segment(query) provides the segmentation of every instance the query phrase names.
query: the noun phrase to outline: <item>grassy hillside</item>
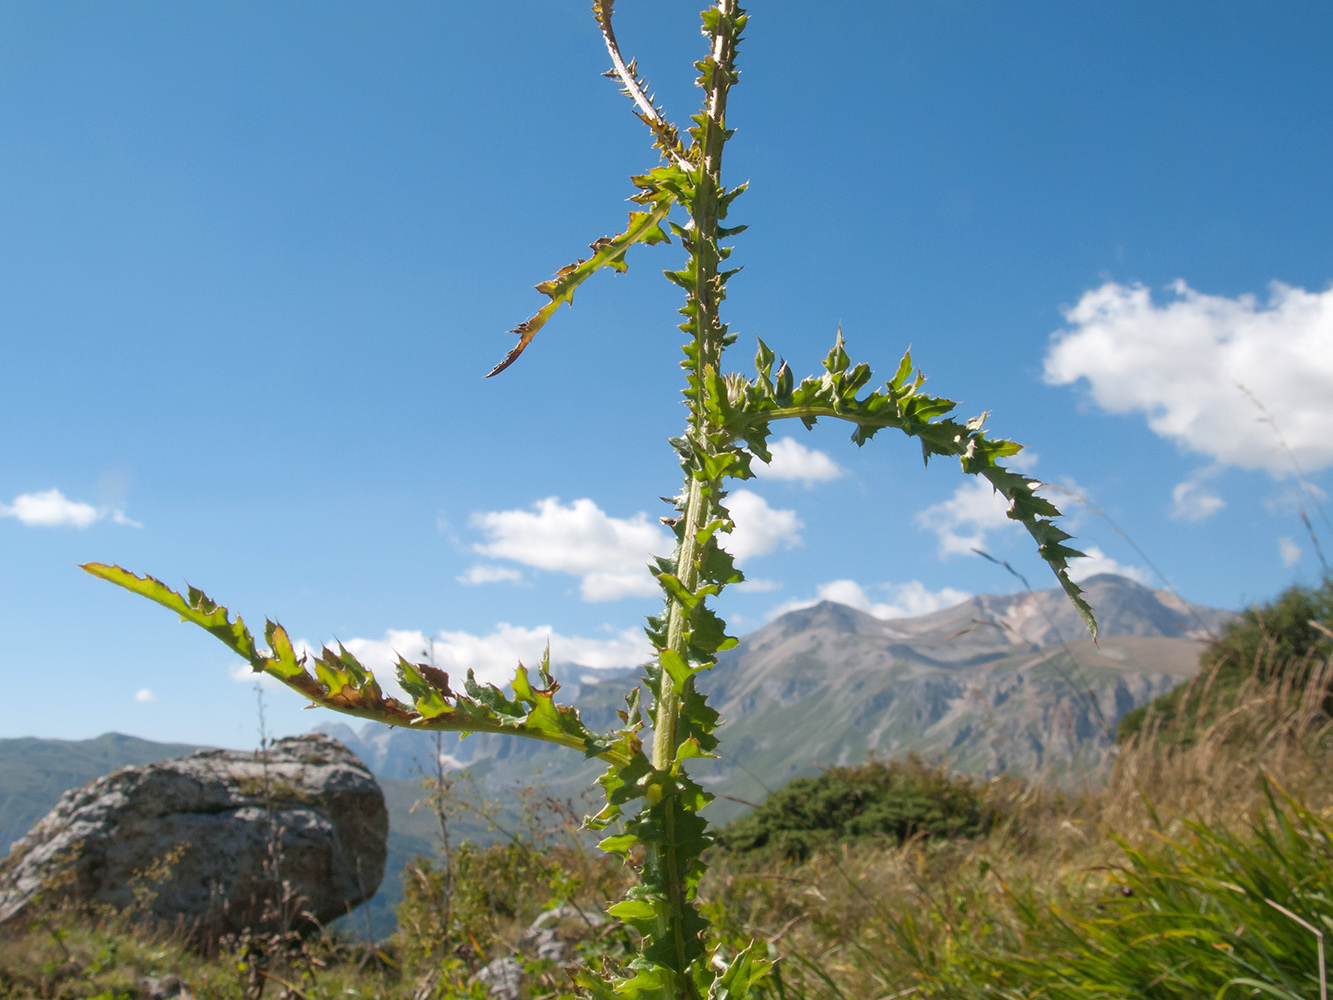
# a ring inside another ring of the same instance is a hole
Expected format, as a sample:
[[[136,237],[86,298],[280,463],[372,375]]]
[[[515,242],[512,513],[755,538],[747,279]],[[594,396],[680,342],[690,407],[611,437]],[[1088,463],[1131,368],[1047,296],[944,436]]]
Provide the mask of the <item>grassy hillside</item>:
[[[68,741],[27,738],[0,740],[0,856],[38,820],[53,808],[62,793],[122,767],[143,765],[190,753],[200,748],[195,745],[158,743],[109,732],[92,740]]]
[[[1201,656],[1199,673],[1189,682],[1126,714],[1120,721],[1116,737],[1121,744],[1150,731],[1157,742],[1192,743],[1200,729],[1244,701],[1250,687],[1282,682],[1302,690],[1313,682],[1323,663],[1333,652],[1333,580],[1325,580],[1319,588],[1292,587],[1273,601],[1252,607],[1225,624]],[[1333,695],[1325,684],[1320,689],[1333,710]]]

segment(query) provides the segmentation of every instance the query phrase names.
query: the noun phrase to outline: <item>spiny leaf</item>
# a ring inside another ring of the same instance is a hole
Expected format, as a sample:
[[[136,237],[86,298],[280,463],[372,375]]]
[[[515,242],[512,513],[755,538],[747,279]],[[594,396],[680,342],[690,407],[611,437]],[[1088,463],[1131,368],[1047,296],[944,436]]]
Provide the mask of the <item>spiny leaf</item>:
[[[262,667],[255,666],[258,656],[254,638],[240,617],[233,622],[229,618],[227,608],[218,605],[200,591],[192,587],[188,588],[189,600],[158,580],[148,575],[140,577],[120,567],[88,562],[80,567],[87,572],[147,598],[176,612],[183,621],[193,622],[212,634],[258,670]]]
[[[651,245],[668,239],[660,227],[675,199],[667,193],[659,196],[650,209],[642,212],[631,212],[627,231],[612,237],[605,237],[590,245],[594,255],[562,268],[553,278],[538,285],[536,289],[549,298],[550,302],[530,318],[511,331],[519,336],[519,341],[503,360],[490,371],[486,377],[493,377],[514,363],[561,304],[572,302],[575,289],[602,267],[611,267],[622,272],[625,268],[624,255],[629,248],[640,241]]]
[[[639,752],[633,731],[614,739],[601,738],[586,727],[573,707],[556,705],[553,697],[558,686],[551,680],[545,658],[539,671],[547,683],[543,688],[534,688],[520,663],[515,676],[516,699],[510,699],[494,685],[479,685],[469,672],[466,696],[450,691],[447,674],[425,664],[413,664],[400,657],[397,664],[398,677],[415,703],[412,708],[384,695],[373,673],[340,643],[335,650],[325,647],[314,661],[315,677],[305,670],[306,656],[298,658],[286,630],[278,623],[267,621],[265,633],[272,652],[260,651],[240,617],[230,620],[227,609],[191,587],[186,598],[149,575],[141,577],[119,567],[89,562],[82,569],[173,610],[184,620],[199,625],[247,660],[256,672],[267,672],[314,703],[349,714],[391,725],[434,730],[511,734],[559,744],[624,766]]]
[[[428,720],[439,716],[450,710],[450,703],[446,700],[447,684],[443,692],[424,675],[429,668],[423,664],[414,664],[399,656],[397,666],[397,672],[400,684],[403,688],[414,700],[415,708],[422,718]]]
[[[772,961],[753,957],[757,944],[753,942],[731,960],[716,978],[707,992],[708,1000],[744,1000],[751,996],[754,986],[766,976],[772,967]],[[719,964],[719,958],[715,956],[714,963]]]
[[[688,611],[692,612],[705,598],[716,594],[719,588],[715,585],[704,586],[694,591],[688,590],[676,574],[662,573],[655,575],[664,591],[672,598],[676,600]]]
[[[303,653],[299,661],[296,657],[294,648],[286,631],[280,624],[266,620],[265,636],[270,648],[274,652],[265,669],[284,680],[288,680],[304,673],[305,657]]]
[[[746,402],[743,406],[713,407],[710,414],[726,437],[718,440],[714,450],[725,448],[729,441],[744,441],[756,455],[762,454],[749,443],[765,441],[772,421],[797,417],[809,428],[821,417],[836,417],[856,424],[852,439],[861,446],[883,427],[897,428],[920,442],[925,461],[936,455],[957,457],[965,473],[984,476],[1009,503],[1008,517],[1023,524],[1095,639],[1098,629],[1091,609],[1068,573],[1068,561],[1083,554],[1063,544],[1071,537],[1052,522],[1061,514],[1055,505],[1034,491],[1042,484],[1000,465],[998,460],[1018,453],[1022,446],[1012,441],[988,438],[984,429],[985,415],[961,422],[948,416],[956,407],[954,401],[923,393],[924,375],[912,376],[911,355],[905,353],[892,379],[879,391],[860,396],[856,394],[870,379],[870,369],[862,363],[852,366],[839,329],[834,346],[824,361],[825,375],[806,379],[792,389],[790,372],[784,362],[775,381],[768,374],[774,356],[763,343],[756,359],[756,380],[741,380],[736,390]],[[719,475],[734,475],[729,464],[698,462]]]
[[[662,666],[671,678],[674,686],[678,694],[684,690],[685,685],[694,674],[694,670],[689,666],[681,655],[674,650],[668,648],[660,651],[660,659]]]

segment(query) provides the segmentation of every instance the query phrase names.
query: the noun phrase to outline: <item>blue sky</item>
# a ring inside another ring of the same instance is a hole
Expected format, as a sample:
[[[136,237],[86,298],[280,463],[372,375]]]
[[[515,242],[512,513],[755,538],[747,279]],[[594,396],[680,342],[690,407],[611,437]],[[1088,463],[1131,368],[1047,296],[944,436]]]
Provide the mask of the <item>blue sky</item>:
[[[482,380],[541,298],[530,288],[624,222],[630,175],[655,164],[646,133],[603,71],[609,62],[583,0],[532,0],[520,4],[62,3],[0,5],[0,580],[0,736],[90,737],[106,731],[243,746],[254,743],[254,693],[224,649],[163,611],[80,574],[73,564],[99,559],[202,588],[258,625],[267,613],[313,643],[338,637],[372,658],[431,642],[443,665],[492,671],[552,638],[555,656],[603,666],[640,656],[637,620],[657,606],[641,569],[677,474],[666,439],[680,428],[677,292],[659,273],[681,261],[678,245],[633,250],[628,275],[594,277],[509,372]],[[1122,528],[1187,599],[1231,608],[1318,576],[1319,564],[1297,512],[1303,505],[1332,556],[1333,534],[1239,381],[1267,407],[1317,492],[1333,484],[1333,65],[1333,11],[1319,3],[996,4],[956,1],[850,5],[755,1],[731,111],[730,182],[746,179],[727,318],[741,339],[730,364],[748,370],[757,333],[803,374],[814,369],[841,323],[852,355],[888,375],[909,344],[935,390],[1027,446],[1031,473],[1084,494]],[[1047,587],[1051,580],[1016,530],[946,462],[924,469],[911,443],[882,436],[858,452],[842,427],[790,428],[772,474],[735,495],[750,588],[728,593],[723,607],[741,633],[799,602],[831,595],[885,616],[930,609],[971,593],[1009,591],[1017,581],[969,552],[977,542]],[[694,111],[698,21],[693,5],[622,0],[617,31],[677,123]],[[1074,505],[1073,527],[1086,550],[1156,586],[1147,565],[1105,520]],[[268,696],[271,727],[296,732],[315,721],[291,694]]]

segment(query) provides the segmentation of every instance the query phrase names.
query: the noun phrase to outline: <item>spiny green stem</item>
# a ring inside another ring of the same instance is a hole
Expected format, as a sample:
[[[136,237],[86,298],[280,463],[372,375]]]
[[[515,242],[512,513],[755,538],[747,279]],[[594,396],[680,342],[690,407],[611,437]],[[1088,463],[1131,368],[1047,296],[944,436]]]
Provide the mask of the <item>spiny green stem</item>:
[[[697,560],[698,550],[697,535],[705,523],[708,505],[700,480],[690,475],[683,521],[684,531],[681,539],[677,563],[677,575],[685,589],[692,591],[698,584]],[[677,750],[677,729],[680,701],[671,678],[664,669],[662,673],[654,730],[653,767],[666,771],[674,764]],[[688,610],[673,597],[668,611],[667,648],[684,657],[688,655],[686,636],[688,625]]]

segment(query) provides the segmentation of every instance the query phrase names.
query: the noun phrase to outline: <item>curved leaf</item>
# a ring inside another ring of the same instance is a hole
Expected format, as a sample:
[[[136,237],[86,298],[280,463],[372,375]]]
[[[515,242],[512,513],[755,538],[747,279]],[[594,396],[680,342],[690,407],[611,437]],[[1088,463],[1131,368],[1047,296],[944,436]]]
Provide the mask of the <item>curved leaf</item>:
[[[414,664],[400,657],[397,665],[400,682],[414,702],[411,707],[383,694],[371,670],[339,643],[336,651],[325,647],[313,660],[314,676],[306,669],[312,658],[297,654],[284,627],[267,621],[265,635],[271,649],[261,650],[241,618],[231,619],[227,609],[192,587],[184,596],[151,576],[139,576],[118,566],[90,563],[81,566],[85,571],[175,611],[183,620],[199,625],[248,662],[256,673],[267,673],[315,703],[334,710],[394,726],[433,730],[511,734],[566,746],[623,766],[630,762],[630,748],[623,742],[600,737],[583,724],[576,709],[554,703],[557,685],[550,676],[546,658],[538,668],[546,686],[534,688],[523,665],[518,666],[513,683],[513,700],[492,684],[479,685],[469,670],[465,695],[451,691],[446,673],[425,664]]]

